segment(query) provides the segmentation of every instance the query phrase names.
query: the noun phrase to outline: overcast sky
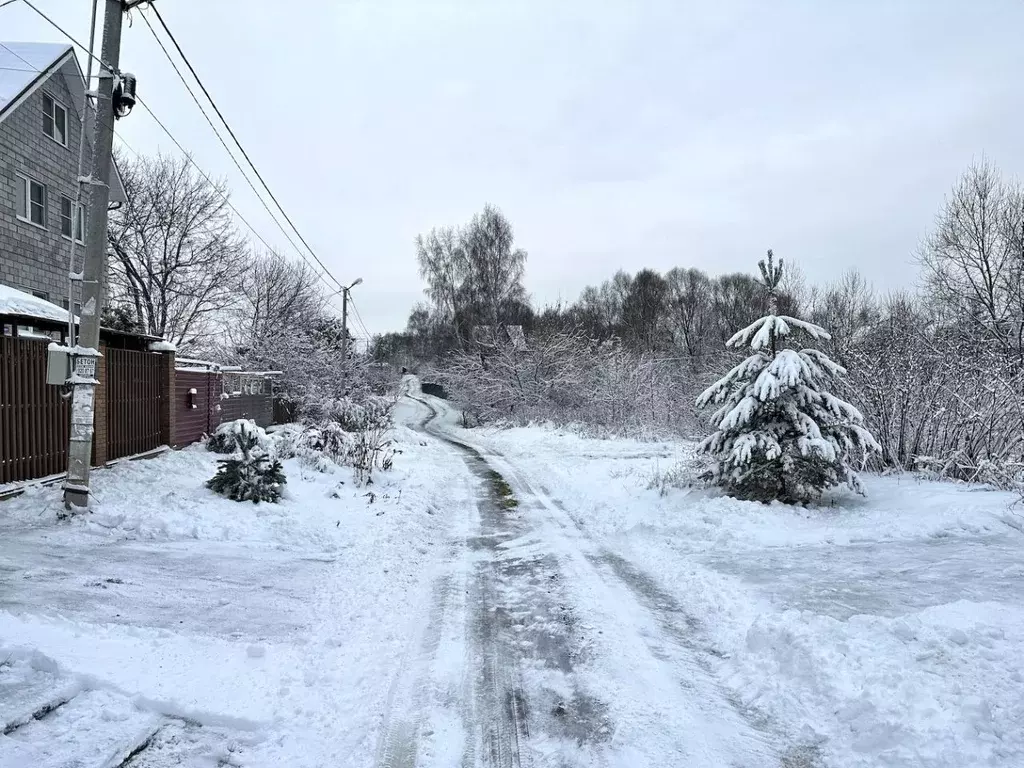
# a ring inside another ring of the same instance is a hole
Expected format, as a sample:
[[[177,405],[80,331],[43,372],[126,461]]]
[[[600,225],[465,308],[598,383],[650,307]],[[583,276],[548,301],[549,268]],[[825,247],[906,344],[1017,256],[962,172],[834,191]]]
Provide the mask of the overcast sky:
[[[304,0],[157,0],[163,15],[268,182],[308,241],[340,280],[365,279],[352,293],[370,332],[400,329],[421,292],[412,239],[434,226],[462,223],[487,202],[500,206],[516,227],[517,243],[528,251],[527,287],[537,305],[576,298],[581,288],[624,270],[696,265],[713,273],[751,269],[766,248],[800,263],[811,280],[827,280],[856,265],[881,289],[914,283],[913,252],[958,173],[984,152],[1010,176],[1024,172],[1024,45],[1024,3],[1019,0],[776,0],[772,2],[653,2],[646,0]],[[238,174],[139,18],[124,30],[122,67],[138,75],[140,94],[206,171],[230,181],[238,208],[269,243],[291,250]],[[61,36],[20,2],[0,9],[0,39],[58,41]],[[117,128],[137,151],[174,150],[169,140],[140,108]],[[88,4],[82,0],[33,0],[83,42],[88,33]]]

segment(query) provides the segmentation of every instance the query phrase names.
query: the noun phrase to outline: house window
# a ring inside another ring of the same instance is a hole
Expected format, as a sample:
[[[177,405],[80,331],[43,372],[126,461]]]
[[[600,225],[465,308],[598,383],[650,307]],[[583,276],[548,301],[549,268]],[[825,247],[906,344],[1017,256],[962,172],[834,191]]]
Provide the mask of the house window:
[[[18,218],[41,227],[46,227],[46,205],[47,191],[44,185],[26,176],[16,174],[16,214]]]
[[[66,108],[50,96],[43,93],[43,128],[46,135],[63,146],[67,146],[67,112]]]
[[[77,317],[81,315],[81,302],[74,302],[74,313]],[[69,301],[67,297],[62,300],[62,305],[65,310],[69,309]]]
[[[80,204],[76,207],[74,202],[70,197],[61,196],[61,230],[62,236],[68,239],[71,239],[72,225],[74,228],[74,238],[76,242],[84,244],[83,232],[84,230],[84,207]],[[74,209],[76,214],[73,222],[72,212]]]

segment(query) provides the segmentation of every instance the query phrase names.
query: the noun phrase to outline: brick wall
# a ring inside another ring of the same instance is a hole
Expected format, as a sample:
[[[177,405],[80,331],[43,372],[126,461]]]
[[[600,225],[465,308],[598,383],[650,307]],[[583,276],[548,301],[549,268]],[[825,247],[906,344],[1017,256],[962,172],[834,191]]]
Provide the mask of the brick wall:
[[[106,357],[107,345],[101,343],[100,350],[102,357],[97,358],[96,377],[100,384],[96,387],[94,405],[94,422],[93,455],[92,462],[94,466],[103,466],[108,459],[107,453],[108,443],[107,392],[107,368]]]
[[[71,242],[61,236],[61,194],[74,199],[77,188],[81,103],[74,103],[63,74],[59,71],[0,121],[0,283],[25,290],[45,292],[52,303],[59,305],[68,297],[68,263]],[[47,222],[45,229],[16,218],[16,173],[22,173],[47,186]],[[44,91],[62,104],[68,112],[67,147],[63,146],[44,134],[42,114]],[[80,268],[84,248],[76,244],[76,268]],[[63,66],[72,68],[77,78],[75,65],[70,62]]]
[[[176,431],[177,411],[175,407],[176,379],[175,354],[171,352],[162,353],[162,360],[164,368],[162,373],[161,430],[163,443],[173,447]]]

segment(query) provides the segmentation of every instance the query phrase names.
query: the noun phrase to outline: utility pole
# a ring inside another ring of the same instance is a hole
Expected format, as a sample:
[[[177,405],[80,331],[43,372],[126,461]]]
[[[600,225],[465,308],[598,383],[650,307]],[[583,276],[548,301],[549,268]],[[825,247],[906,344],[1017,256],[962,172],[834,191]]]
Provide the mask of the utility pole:
[[[96,360],[100,355],[100,321],[104,304],[107,239],[107,216],[110,189],[109,182],[115,113],[115,79],[119,77],[119,61],[123,12],[139,3],[122,0],[106,0],[103,36],[97,88],[94,94],[96,100],[89,175],[78,179],[86,190],[85,257],[82,275],[82,302],[78,345],[72,351],[72,376],[71,429],[68,453],[68,468],[64,491],[64,505],[68,510],[88,508],[94,423],[96,384]]]
[[[349,343],[347,324],[348,305],[349,293],[352,288],[362,283],[362,278],[358,278],[347,287],[342,287],[343,304],[342,319],[343,326],[342,331],[343,336],[342,341],[342,352],[343,366],[347,366]]]

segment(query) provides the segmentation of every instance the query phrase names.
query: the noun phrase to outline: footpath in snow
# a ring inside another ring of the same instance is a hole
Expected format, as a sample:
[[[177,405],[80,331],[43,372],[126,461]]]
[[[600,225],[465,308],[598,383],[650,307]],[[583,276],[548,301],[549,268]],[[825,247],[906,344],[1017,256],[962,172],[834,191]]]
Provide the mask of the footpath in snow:
[[[651,592],[692,620],[690,640],[705,647],[704,658],[739,704],[785,729],[798,744],[813,745],[820,764],[845,768],[1024,766],[1024,512],[1011,495],[977,487],[925,481],[912,476],[864,478],[868,498],[844,494],[810,509],[742,502],[699,491],[676,489],[670,481],[692,447],[680,444],[584,439],[564,430],[524,428],[507,430],[459,430],[459,434],[547,490],[581,531],[612,553],[609,567],[645,580]]]

